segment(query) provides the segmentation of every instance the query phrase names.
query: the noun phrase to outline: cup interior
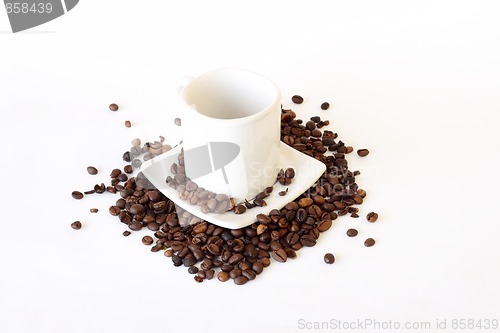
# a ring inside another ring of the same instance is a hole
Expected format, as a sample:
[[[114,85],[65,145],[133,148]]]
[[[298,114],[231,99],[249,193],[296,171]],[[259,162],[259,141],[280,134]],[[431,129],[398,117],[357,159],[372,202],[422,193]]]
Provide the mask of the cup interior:
[[[228,68],[209,72],[199,77],[187,85],[184,90],[183,95],[186,103],[191,106],[199,113],[211,118],[224,119],[235,119],[247,117],[254,115],[264,110],[273,104],[279,95],[276,87],[272,82],[261,76],[246,70]]]

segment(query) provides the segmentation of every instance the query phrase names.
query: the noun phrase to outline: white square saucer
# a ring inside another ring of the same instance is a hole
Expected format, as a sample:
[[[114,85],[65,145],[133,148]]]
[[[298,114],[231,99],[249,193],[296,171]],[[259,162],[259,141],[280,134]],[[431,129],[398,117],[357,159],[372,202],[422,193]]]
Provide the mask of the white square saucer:
[[[140,170],[154,186],[177,205],[183,209],[200,218],[219,226],[231,229],[238,229],[250,225],[256,221],[256,215],[262,213],[267,214],[273,209],[280,209],[298,197],[310,188],[326,170],[326,166],[321,162],[296,150],[281,142],[280,145],[280,155],[279,164],[281,169],[292,168],[295,170],[295,176],[289,186],[283,186],[278,183],[274,184],[272,193],[264,199],[268,206],[249,208],[245,213],[237,215],[230,211],[222,214],[210,213],[203,213],[198,205],[192,205],[179,197],[177,190],[168,186],[165,179],[169,176],[174,177],[170,170],[173,161],[172,157],[175,156],[175,161],[182,148],[180,145],[165,153],[143,163]],[[283,196],[279,196],[278,192],[286,190],[288,187],[288,192]]]

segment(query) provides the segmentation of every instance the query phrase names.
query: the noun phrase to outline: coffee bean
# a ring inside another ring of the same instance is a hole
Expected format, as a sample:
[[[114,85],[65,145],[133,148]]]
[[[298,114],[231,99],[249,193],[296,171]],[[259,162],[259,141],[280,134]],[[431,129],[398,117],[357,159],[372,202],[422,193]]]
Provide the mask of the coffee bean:
[[[325,102],[321,104],[321,109],[324,110],[328,110],[330,106],[331,105],[327,102]]]
[[[129,210],[133,215],[135,215],[143,213],[145,210],[144,206],[140,204],[135,204],[131,206]]]
[[[310,206],[313,204],[313,199],[306,197],[307,198],[303,198],[298,201],[298,205],[303,208]]]
[[[327,253],[324,255],[324,259],[325,263],[329,264],[333,264],[335,262],[335,258],[333,254],[329,253]]]
[[[267,204],[265,200],[261,199],[257,198],[259,199],[255,199],[254,201],[254,204],[259,207],[263,207],[268,205]]]
[[[181,126],[181,119],[179,118],[175,118],[174,121],[175,125],[177,126]]]
[[[199,270],[198,267],[194,266],[190,266],[188,270],[189,275],[190,274],[194,274],[198,273]]]
[[[274,250],[271,254],[272,257],[275,261],[280,262],[282,263],[287,261],[287,255],[285,251],[281,247],[280,249]]]
[[[378,214],[374,212],[369,212],[371,213],[368,213],[366,217],[367,221],[372,223],[376,222],[378,218]]]
[[[200,283],[204,281],[205,280],[201,277],[197,275],[195,275],[194,278],[195,282]]]
[[[87,168],[87,172],[91,175],[95,175],[99,172],[98,171],[95,167],[91,166],[90,166],[88,167]]]
[[[285,178],[289,178],[291,179],[295,177],[295,172],[293,168],[288,168],[286,169],[284,174]]]
[[[369,150],[367,149],[359,149],[358,148],[357,153],[360,157],[364,157],[368,155],[369,154]]]
[[[129,151],[127,151],[123,154],[122,158],[125,162],[130,163],[131,161],[131,156]]]
[[[316,240],[309,235],[304,235],[300,237],[300,243],[304,246],[308,247],[312,247],[312,246],[316,245]]]
[[[84,195],[82,195],[84,194],[78,191],[73,191],[72,193],[72,197],[75,199],[79,200],[83,198]]]
[[[358,235],[358,231],[355,229],[352,228],[348,229],[346,233],[348,235],[346,236],[353,237],[354,237]]]
[[[124,172],[128,174],[131,174],[133,172],[133,168],[132,165],[126,165],[124,168]]]
[[[97,213],[98,211],[98,209],[96,208],[91,208],[90,211],[92,213]]]
[[[95,190],[88,190],[90,191],[85,191],[84,194],[87,195],[94,194],[95,192]]]
[[[318,116],[314,116],[310,118],[310,120],[316,123],[320,122],[321,120],[322,119]]]
[[[130,128],[132,125],[130,121],[128,120],[126,120],[125,123],[124,123],[127,128]]]
[[[148,246],[152,244],[153,244],[154,241],[152,237],[147,235],[142,238],[142,242],[143,244]]]
[[[328,219],[322,220],[318,223],[318,229],[321,233],[322,232],[326,231],[330,229],[332,225],[332,221],[329,217]]]
[[[302,104],[303,102],[303,97],[302,97],[299,95],[295,95],[293,96],[292,97],[292,102],[296,104]]]
[[[109,105],[109,109],[112,111],[116,111],[120,108],[119,107],[117,104],[113,103]]]
[[[287,194],[288,190],[288,188],[286,188],[286,190],[278,192],[279,197],[280,196],[283,196]]]
[[[130,235],[131,233],[131,232],[127,230],[123,232],[122,235],[126,237]]]
[[[240,204],[236,206],[234,210],[234,213],[239,215],[240,214],[244,213],[246,211],[246,207],[244,205]]]
[[[364,244],[366,247],[370,247],[374,245],[375,244],[375,240],[372,238],[367,238],[364,243]]]
[[[78,230],[81,229],[82,225],[80,221],[76,221],[72,223],[71,224],[71,228],[76,229],[74,230]]]
[[[138,231],[142,229],[142,225],[138,222],[133,222],[129,224],[129,228],[133,231]]]
[[[234,283],[237,285],[243,285],[247,283],[248,282],[248,278],[242,275],[239,276],[234,279]]]
[[[128,176],[126,174],[122,173],[120,173],[117,178],[119,181],[124,182],[128,180]]]
[[[227,272],[221,271],[217,274],[217,279],[221,282],[225,282],[229,280],[229,274]]]
[[[111,173],[110,172],[110,177],[112,178],[116,178],[122,173],[120,169],[113,169]]]

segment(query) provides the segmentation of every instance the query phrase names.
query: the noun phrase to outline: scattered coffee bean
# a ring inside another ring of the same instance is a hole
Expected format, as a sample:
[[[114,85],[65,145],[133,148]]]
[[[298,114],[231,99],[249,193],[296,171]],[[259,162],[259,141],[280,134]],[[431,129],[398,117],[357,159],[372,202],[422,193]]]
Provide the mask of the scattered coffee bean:
[[[348,229],[346,233],[348,235],[346,236],[353,237],[354,237],[358,235],[358,231],[355,229],[352,228]]]
[[[126,165],[124,168],[124,172],[128,174],[129,174],[133,173],[133,169],[132,165]]]
[[[117,104],[113,103],[109,105],[109,109],[112,111],[116,111],[120,108],[119,107]]]
[[[372,238],[367,238],[364,243],[364,244],[366,247],[370,247],[374,245],[375,244],[375,240]]]
[[[374,212],[369,212],[371,213],[368,213],[366,217],[367,221],[372,223],[376,222],[378,218],[378,214]]]
[[[288,188],[286,188],[286,190],[278,192],[279,197],[280,196],[283,196],[287,194],[288,192]]]
[[[110,177],[112,178],[116,178],[122,173],[120,169],[113,169],[111,173],[110,172]]]
[[[293,96],[292,97],[292,102],[296,104],[302,104],[304,100],[300,95],[295,95]]]
[[[147,235],[142,238],[142,242],[144,245],[148,245],[148,246],[153,244],[154,241],[152,237]]]
[[[321,104],[321,109],[324,110],[328,110],[330,106],[331,105],[327,102],[325,102]]]
[[[360,157],[364,157],[368,155],[369,154],[369,150],[367,149],[359,149],[358,148],[357,153]]]
[[[188,273],[190,274],[194,274],[198,273],[199,270],[198,267],[194,266],[190,266],[188,269]]]
[[[181,119],[179,118],[175,118],[174,121],[175,125],[177,126],[181,126]]]
[[[287,255],[284,249],[280,248],[281,249],[274,250],[271,255],[274,260],[282,263],[287,261]]]
[[[79,200],[83,198],[84,195],[82,195],[84,194],[78,191],[73,191],[72,193],[72,197],[75,199]]]
[[[241,214],[245,212],[246,211],[246,207],[244,205],[240,204],[241,205],[237,205],[234,210],[235,214]]]
[[[229,275],[228,273],[224,271],[220,271],[217,275],[218,280],[222,282],[225,282],[229,280]]]
[[[90,211],[92,213],[97,213],[98,211],[98,209],[96,208],[91,208]]]
[[[335,258],[334,255],[330,253],[326,253],[324,256],[324,262],[328,264],[332,264],[335,262]]]
[[[128,120],[126,120],[125,123],[124,123],[127,128],[130,128],[132,125],[130,121]]]
[[[98,171],[95,167],[91,166],[90,166],[88,167],[87,168],[87,172],[91,175],[95,175],[99,172]]]
[[[74,230],[78,230],[81,229],[82,225],[80,221],[76,221],[72,223],[71,224],[71,228],[76,229]]]
[[[130,235],[131,233],[131,232],[127,230],[123,232],[122,235],[126,237]]]
[[[242,275],[239,276],[234,279],[234,283],[237,285],[243,285],[247,283],[248,282],[248,278]]]

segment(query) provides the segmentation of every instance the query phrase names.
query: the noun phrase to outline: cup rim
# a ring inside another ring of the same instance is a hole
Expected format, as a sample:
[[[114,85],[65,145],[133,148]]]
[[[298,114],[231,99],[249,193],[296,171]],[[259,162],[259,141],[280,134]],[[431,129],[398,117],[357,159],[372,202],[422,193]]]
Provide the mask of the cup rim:
[[[189,111],[194,113],[205,121],[221,123],[225,123],[225,125],[239,125],[247,123],[264,116],[280,102],[281,92],[275,83],[266,77],[253,71],[237,67],[223,67],[208,71],[196,77],[187,84],[180,90],[179,97],[182,103]],[[194,82],[202,79],[214,73],[223,71],[236,71],[245,72],[259,77],[268,82],[274,91],[274,99],[265,107],[257,113],[247,116],[236,118],[218,118],[210,117],[202,113],[191,107],[191,105],[187,103],[186,96],[186,91]]]

